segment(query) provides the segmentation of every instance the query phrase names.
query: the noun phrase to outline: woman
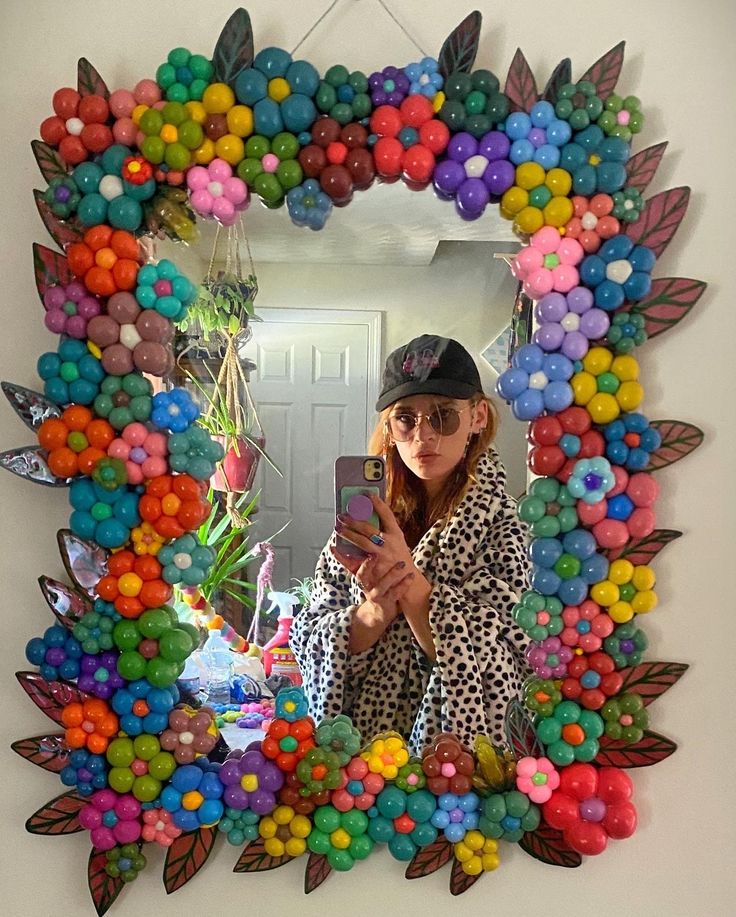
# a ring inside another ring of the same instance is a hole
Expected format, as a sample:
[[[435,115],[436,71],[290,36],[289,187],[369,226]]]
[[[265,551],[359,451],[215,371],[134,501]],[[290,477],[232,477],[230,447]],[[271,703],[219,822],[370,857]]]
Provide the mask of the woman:
[[[437,733],[451,731],[467,743],[480,733],[502,742],[504,713],[508,700],[517,695],[527,671],[522,654],[529,640],[511,619],[512,608],[527,585],[526,534],[515,513],[515,501],[505,493],[505,473],[491,444],[495,430],[495,408],[483,393],[479,373],[471,355],[456,341],[425,334],[393,352],[388,358],[376,410],[382,412],[368,451],[386,457],[387,503],[373,497],[381,528],[339,514],[335,531],[365,551],[366,560],[348,557],[337,551],[332,538],[318,562],[311,606],[295,616],[290,641],[301,668],[311,713],[317,720],[343,712],[349,714],[365,738],[392,727],[406,736],[413,751],[419,753]]]

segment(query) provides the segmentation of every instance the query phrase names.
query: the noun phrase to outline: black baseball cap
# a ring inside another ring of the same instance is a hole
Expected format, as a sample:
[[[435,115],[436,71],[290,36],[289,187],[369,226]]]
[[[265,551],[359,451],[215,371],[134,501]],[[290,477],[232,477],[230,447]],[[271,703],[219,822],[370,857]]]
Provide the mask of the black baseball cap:
[[[467,399],[482,391],[481,379],[475,362],[466,349],[456,340],[433,335],[424,334],[395,350],[388,356],[384,370],[382,389],[376,405],[376,411],[381,411],[401,398],[421,394],[433,394],[460,399]]]

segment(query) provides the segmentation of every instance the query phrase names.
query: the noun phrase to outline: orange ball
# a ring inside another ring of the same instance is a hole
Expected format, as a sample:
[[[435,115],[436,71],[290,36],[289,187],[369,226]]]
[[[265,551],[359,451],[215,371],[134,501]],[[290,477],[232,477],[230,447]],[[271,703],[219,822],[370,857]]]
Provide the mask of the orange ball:
[[[139,513],[144,520],[154,524],[161,516],[162,512],[161,507],[161,503],[158,497],[148,494],[144,494],[139,501]]]
[[[172,475],[161,475],[151,481],[146,488],[146,495],[150,495],[159,498],[163,497],[171,491],[172,485]]]
[[[165,515],[172,516],[177,514],[182,504],[181,499],[174,493],[168,493],[161,501],[162,510]]]
[[[82,277],[94,266],[94,255],[90,248],[84,243],[79,242],[71,244],[67,250],[67,259],[70,269],[75,276]]]
[[[60,418],[50,418],[42,423],[38,431],[38,437],[41,447],[48,450],[58,449],[67,446],[68,427]]]
[[[83,705],[85,718],[97,726],[109,714],[109,709],[105,701],[98,698],[88,698]]]
[[[86,745],[89,751],[93,754],[97,754],[101,755],[105,753],[109,743],[108,738],[102,736],[98,734],[92,734],[87,737]]]
[[[119,259],[113,267],[112,272],[113,277],[118,289],[122,291],[129,291],[135,288],[136,285],[139,266],[136,262],[128,259]]]
[[[291,725],[290,734],[300,742],[311,737],[314,731],[312,722],[309,718],[305,718],[296,721]]]
[[[93,414],[87,407],[80,405],[72,405],[63,412],[61,419],[70,431],[82,432],[93,419]]]
[[[118,258],[112,248],[108,247],[103,247],[96,252],[95,257],[95,263],[100,267],[109,270],[111,270]]]
[[[204,485],[187,474],[182,474],[175,477],[173,481],[173,491],[183,500],[198,500],[204,493]]]
[[[163,515],[154,523],[154,527],[160,536],[167,540],[178,538],[185,534],[185,530],[176,517]]]
[[[118,291],[110,271],[95,265],[88,270],[84,276],[84,282],[90,292],[103,297],[109,297]]]
[[[157,608],[167,603],[171,597],[173,591],[171,586],[167,583],[160,579],[156,579],[144,583],[139,594],[139,598],[143,605],[149,608]]]
[[[143,581],[155,580],[161,576],[161,565],[154,555],[142,555],[136,559],[134,570]]]
[[[48,457],[47,463],[50,471],[56,476],[60,478],[64,478],[71,477],[77,474],[80,468],[78,456],[72,450],[67,447],[63,447],[51,451]]]
[[[139,258],[139,249],[138,242],[132,234],[124,230],[115,230],[111,235],[109,244],[115,253],[119,258],[128,259],[135,261]]]
[[[113,234],[113,229],[109,225],[103,224],[97,224],[99,225],[89,228],[82,238],[92,251],[97,251],[102,248],[110,245],[110,241]]]
[[[66,741],[70,748],[83,748],[87,741],[87,733],[80,728],[76,727],[66,730],[65,737]]]
[[[81,703],[77,702],[72,702],[63,708],[61,715],[61,724],[69,728],[81,726],[84,719],[84,711]]]
[[[116,576],[108,574],[100,579],[96,587],[97,595],[105,601],[113,601],[119,596],[118,579]]]
[[[106,453],[101,449],[93,447],[88,447],[81,452],[78,457],[78,468],[81,473],[90,476],[95,466],[101,459],[105,457]]]
[[[132,597],[119,595],[115,601],[115,608],[121,616],[127,619],[137,619],[143,612],[146,608],[138,596]]]
[[[115,438],[115,433],[108,421],[100,418],[91,420],[85,430],[85,434],[90,445],[101,450],[106,450]]]
[[[115,553],[110,558],[108,562],[108,570],[110,574],[119,577],[124,574],[130,572],[134,569],[135,556],[130,550],[124,550]]]

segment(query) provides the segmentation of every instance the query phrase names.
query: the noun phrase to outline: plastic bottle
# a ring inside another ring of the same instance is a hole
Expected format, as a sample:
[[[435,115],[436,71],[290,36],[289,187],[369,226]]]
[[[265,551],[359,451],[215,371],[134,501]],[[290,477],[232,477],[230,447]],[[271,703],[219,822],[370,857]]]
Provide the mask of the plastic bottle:
[[[186,660],[184,670],[177,680],[177,686],[182,690],[195,697],[199,693],[201,684],[201,675],[200,668],[195,657],[199,655],[196,651],[190,655]]]
[[[267,677],[271,674],[273,662],[273,656],[271,651],[275,648],[288,646],[290,627],[293,620],[293,607],[299,603],[296,596],[290,593],[278,592],[268,592],[267,597],[271,604],[267,610],[267,614],[278,608],[279,610],[276,634],[266,644],[263,648],[263,664]]]
[[[211,630],[201,654],[207,673],[206,695],[209,703],[222,704],[230,703],[230,686],[233,667],[233,658],[227,642],[218,630]]]

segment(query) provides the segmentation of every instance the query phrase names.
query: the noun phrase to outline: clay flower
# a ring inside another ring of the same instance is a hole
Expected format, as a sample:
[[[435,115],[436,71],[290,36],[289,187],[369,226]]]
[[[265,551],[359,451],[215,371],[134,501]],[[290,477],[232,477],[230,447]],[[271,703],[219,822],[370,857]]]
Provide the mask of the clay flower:
[[[565,226],[565,234],[579,242],[584,250],[588,254],[597,252],[604,241],[620,233],[620,225],[618,216],[615,212],[615,197],[608,194],[596,194],[591,198],[575,195],[572,199],[574,216]]]
[[[149,430],[143,423],[135,422],[128,425],[121,431],[121,435],[110,443],[107,450],[110,457],[124,463],[128,482],[132,484],[140,484],[147,480],[166,474],[168,467],[166,459],[167,451],[167,439],[164,433]]]
[[[599,752],[598,740],[604,732],[604,723],[599,714],[591,710],[584,710],[574,701],[564,700],[555,707],[551,716],[542,718],[536,726],[537,736],[546,747],[547,755],[554,764],[564,768],[576,761],[593,761]]]
[[[94,317],[89,321],[87,331],[89,339],[101,349],[102,368],[109,374],[119,376],[126,375],[135,369],[156,376],[162,376],[169,372],[173,365],[173,356],[170,344],[173,337],[173,327],[167,318],[155,311],[141,309],[133,295],[128,292],[118,292],[107,301],[106,314]]]
[[[596,254],[587,255],[580,266],[580,278],[584,284],[594,290],[595,302],[596,306],[610,312],[619,308],[625,301],[634,302],[641,300],[651,291],[651,279],[650,275],[656,260],[655,252],[643,245],[637,245],[626,235],[617,235],[605,241]]]
[[[609,329],[610,321],[606,312],[593,306],[593,293],[589,290],[578,286],[569,291],[566,296],[557,292],[548,293],[536,304],[535,315],[539,325],[533,336],[533,341],[548,352],[559,350],[571,360],[583,359],[588,350],[590,341],[602,339]]]
[[[542,804],[549,799],[553,791],[559,787],[560,781],[560,775],[550,760],[545,757],[535,758],[527,755],[519,760],[516,767],[516,785],[518,790],[527,796],[534,804]]]
[[[616,627],[611,635],[604,640],[604,649],[613,658],[617,668],[619,669],[637,665],[641,662],[643,654],[648,646],[648,640],[644,631],[637,627],[636,619]]]
[[[568,647],[563,645],[557,636],[548,637],[539,644],[530,644],[525,653],[526,658],[536,675],[543,679],[560,678],[566,676],[568,663],[573,659],[573,651]]]
[[[596,457],[589,459],[582,459],[576,462],[566,486],[570,494],[575,498],[587,504],[595,504],[600,502],[615,485],[615,479],[610,464],[607,459],[600,457]]]
[[[242,179],[233,175],[232,167],[222,159],[216,158],[206,166],[194,165],[187,173],[187,184],[190,191],[190,199],[193,209],[202,216],[212,216],[224,226],[234,225],[240,212],[247,208],[249,201],[248,187]]]
[[[161,807],[144,810],[142,818],[143,822],[142,835],[144,841],[156,843],[165,848],[170,847],[174,840],[182,834],[182,830],[173,823],[171,813]]]
[[[573,363],[562,353],[547,354],[535,342],[521,346],[512,357],[512,365],[499,376],[496,386],[497,391],[502,398],[511,404],[514,415],[518,420],[533,420],[545,412],[559,412],[570,406],[574,396],[569,381],[573,377],[574,369]]]
[[[578,647],[585,653],[592,653],[600,649],[604,640],[612,634],[614,627],[612,619],[592,600],[587,599],[578,606],[570,605],[565,607],[561,616],[564,628],[560,634],[561,643],[574,649]]]
[[[366,761],[358,756],[350,760],[346,767],[342,767],[340,785],[331,794],[331,804],[342,813],[355,808],[366,811],[374,805],[376,796],[384,787],[384,779],[380,774],[371,772]],[[422,781],[427,781],[422,772]]]
[[[567,293],[579,284],[579,276],[577,266],[583,259],[584,252],[582,246],[574,239],[561,236],[557,228],[546,226],[540,229],[531,237],[530,244],[519,252],[512,265],[512,274],[523,282],[524,292],[533,299],[538,299],[553,291]]]
[[[571,406],[555,415],[539,417],[530,424],[528,437],[532,445],[529,459],[530,467],[534,474],[542,476],[552,475],[564,483],[568,480],[577,459],[603,455],[605,442],[601,432],[592,428],[592,417],[583,407]]]
[[[545,597],[533,591],[529,590],[522,594],[521,601],[515,605],[512,612],[515,622],[535,641],[542,641],[551,636],[557,636],[562,631],[563,623],[561,616],[563,608],[562,603],[556,597]]]
[[[191,707],[186,706],[170,711],[167,727],[160,735],[161,748],[172,753],[177,764],[191,764],[197,756],[209,754],[215,746],[217,739],[217,731],[214,726],[213,713],[210,708],[204,707],[195,712]]]
[[[608,738],[628,744],[639,742],[643,736],[643,731],[648,727],[648,715],[640,694],[628,693],[609,699],[603,706],[600,712],[605,722],[605,733]]]
[[[576,701],[586,709],[599,710],[607,699],[617,694],[621,688],[623,679],[620,673],[615,670],[615,662],[606,652],[597,651],[589,655],[576,656],[568,667],[568,673],[560,688],[565,698]]]

